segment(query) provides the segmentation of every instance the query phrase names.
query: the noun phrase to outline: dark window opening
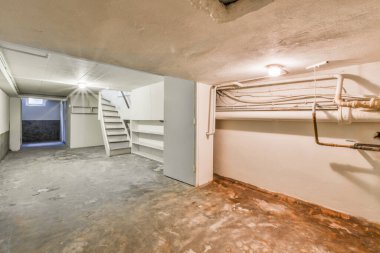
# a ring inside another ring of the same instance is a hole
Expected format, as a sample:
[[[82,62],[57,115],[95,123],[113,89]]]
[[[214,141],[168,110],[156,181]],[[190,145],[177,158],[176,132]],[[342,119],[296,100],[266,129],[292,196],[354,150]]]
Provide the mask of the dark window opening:
[[[64,107],[65,103],[61,101],[36,98],[22,98],[22,144],[25,146],[29,146],[32,144],[49,144],[53,143],[60,144],[64,144],[65,140]]]

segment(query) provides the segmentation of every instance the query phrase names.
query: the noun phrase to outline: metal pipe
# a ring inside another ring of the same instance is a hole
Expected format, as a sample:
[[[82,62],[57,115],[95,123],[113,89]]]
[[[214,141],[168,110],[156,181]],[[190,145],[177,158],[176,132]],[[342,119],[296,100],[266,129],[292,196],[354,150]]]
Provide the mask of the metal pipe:
[[[371,151],[375,151],[380,152],[380,145],[373,144],[355,143],[351,145],[343,144],[327,143],[321,142],[319,141],[319,137],[317,123],[316,108],[316,104],[314,103],[312,114],[313,124],[314,131],[314,135],[315,143],[322,146],[337,147],[348,148],[362,150]]]
[[[293,96],[277,98],[270,100],[263,100],[265,99],[253,101],[241,99],[240,97],[249,97],[249,95],[239,95],[229,94],[228,92],[224,92],[220,94],[222,94],[231,99],[242,103],[257,104],[274,104],[282,102],[287,102],[291,101],[308,99],[316,97],[313,95],[305,95]],[[323,95],[318,94],[316,98],[331,99],[332,101],[332,97],[330,98],[322,94]]]
[[[325,75],[314,77],[305,77],[289,79],[273,81],[257,82],[251,85],[244,85],[245,80],[237,82],[225,83],[217,88],[221,92],[225,95],[225,91],[229,90],[238,89],[244,89],[271,86],[283,84],[295,83],[312,81],[316,80],[320,80],[337,79],[337,83],[333,100],[335,104],[339,107],[358,108],[363,108],[380,110],[380,100],[373,98],[370,100],[356,99],[349,101],[344,101],[342,97],[342,93],[344,89],[343,84],[344,77],[340,74],[334,74],[332,75]],[[378,115],[369,114],[363,115],[358,112],[354,112],[358,115],[358,121],[364,122],[366,121],[370,122],[377,121],[379,120],[373,119],[378,117]],[[246,112],[243,118],[248,118]],[[364,116],[369,118],[369,120],[364,120]],[[230,87],[234,85],[236,87]],[[220,113],[218,112],[219,117]]]
[[[323,143],[319,141],[318,129],[317,124],[316,109],[316,104],[314,103],[312,114],[313,121],[314,135],[315,140],[316,144],[325,146],[338,147],[353,148],[353,145],[345,145],[339,144],[327,143]]]
[[[334,74],[336,75],[323,75],[315,77],[305,77],[289,79],[284,79],[275,81],[271,80],[272,81],[257,82],[251,85],[244,85],[244,83],[252,82],[250,81],[243,81],[227,83],[217,87],[227,87],[222,90],[229,89],[237,89],[235,88],[228,88],[228,87],[238,83],[240,84],[240,89],[245,89],[255,87],[261,87],[272,86],[282,84],[296,83],[305,82],[310,82],[316,80],[322,80],[337,79],[342,76],[338,74]]]
[[[337,105],[341,107],[360,108],[365,108],[369,109],[380,110],[380,100],[378,99],[372,98],[371,100],[367,101],[356,100],[352,101],[343,101],[342,96],[343,84],[343,80],[344,80],[342,75],[336,75],[338,76],[336,89],[334,101]]]
[[[208,121],[208,130],[206,133],[207,138],[210,136],[215,134],[215,122],[216,100],[216,90],[217,86],[213,85],[210,87],[209,98],[209,102]],[[211,115],[212,113],[212,117]]]
[[[320,62],[316,64],[309,66],[305,68],[306,70],[315,69],[320,67],[329,63],[329,61],[324,61]]]
[[[274,120],[279,121],[310,121],[310,106],[302,110],[294,108],[292,111],[287,108],[285,110],[281,109],[271,110],[261,110],[249,111],[245,110],[243,111],[238,108],[234,110],[232,109],[228,111],[218,111],[216,114],[216,120],[257,120],[270,121]],[[349,108],[344,108],[344,115],[350,115],[351,122],[362,122],[369,123],[376,122],[376,123],[380,122],[380,112],[371,112],[360,110],[354,110],[349,113]],[[341,114],[336,109],[336,108],[332,108],[328,110],[319,110],[316,112],[319,122],[337,122],[342,118]]]
[[[231,82],[233,83],[228,83],[216,85],[211,85],[210,89],[209,98],[209,102],[208,121],[208,130],[206,133],[207,138],[210,136],[215,134],[215,124],[216,116],[215,118],[216,110],[216,90],[222,87],[234,86],[241,87],[245,87],[239,82]],[[211,115],[212,113],[212,117]]]

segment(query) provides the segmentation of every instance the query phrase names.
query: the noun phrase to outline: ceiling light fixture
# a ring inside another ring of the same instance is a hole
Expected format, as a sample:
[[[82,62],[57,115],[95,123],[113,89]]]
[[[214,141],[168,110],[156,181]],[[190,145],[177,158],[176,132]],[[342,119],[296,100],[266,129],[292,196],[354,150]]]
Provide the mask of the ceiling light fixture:
[[[42,50],[25,46],[14,44],[9,43],[2,41],[0,41],[0,48],[4,50],[14,51],[15,52],[29,55],[34,56],[45,58],[47,58],[49,57],[49,53]]]
[[[272,77],[276,77],[286,74],[287,72],[285,71],[283,66],[278,64],[276,64],[266,65],[268,76]]]
[[[87,85],[86,83],[78,83],[78,88],[84,90],[82,89],[86,89]]]

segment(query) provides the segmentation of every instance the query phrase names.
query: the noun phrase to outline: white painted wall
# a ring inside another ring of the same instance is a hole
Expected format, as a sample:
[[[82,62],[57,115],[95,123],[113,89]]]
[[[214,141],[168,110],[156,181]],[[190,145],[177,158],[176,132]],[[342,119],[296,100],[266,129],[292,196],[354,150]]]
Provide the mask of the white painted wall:
[[[8,95],[6,94],[0,89],[0,134],[4,133],[8,131],[9,131],[9,126],[10,122],[9,115],[9,109],[10,101]]]
[[[101,130],[100,122],[98,121],[97,114],[75,114],[71,112],[72,106],[98,106],[97,98],[91,95],[79,94],[80,95],[75,95],[70,98],[70,103],[68,116],[69,118],[68,123],[69,127],[69,131],[66,133],[70,136],[67,137],[70,148],[79,148],[86,147],[99,146],[104,145]]]
[[[164,120],[164,82],[160,82],[155,84],[154,84],[135,89],[131,92],[131,118],[134,120]]]
[[[70,125],[70,148],[76,148],[96,146],[100,146],[104,144],[101,132],[100,123],[97,118],[97,115],[73,114],[71,114]]]
[[[121,91],[109,90],[103,90],[102,92],[102,96],[106,99],[110,100],[113,105],[115,105],[119,113],[120,117],[124,120],[130,120],[131,116],[131,108],[129,108],[127,107],[123,97],[122,96]],[[130,99],[129,98],[128,102],[131,103]]]
[[[207,137],[206,133],[208,130],[208,111],[210,96],[210,85],[203,84],[201,83],[197,83],[196,88],[196,185],[199,186],[209,183],[213,180],[213,145],[214,139],[213,134]]]
[[[354,150],[319,146],[314,143],[313,130],[311,120],[299,122],[273,121],[261,121],[247,120],[243,121],[221,120],[217,122],[217,129],[215,138],[214,167],[217,174],[231,178],[257,186],[274,192],[278,192],[339,211],[380,223],[380,154],[373,152],[362,152]],[[346,80],[351,94],[380,94],[380,87],[379,62],[326,71],[322,73],[340,73],[348,75],[350,80]],[[374,140],[373,137],[376,131],[380,131],[380,125],[376,123],[354,123],[350,125],[339,125],[335,123],[320,123],[320,135],[322,140],[343,141],[347,139],[380,144],[380,140]]]
[[[11,98],[10,99],[10,150],[15,151],[19,151],[21,147],[22,141],[22,134],[21,113],[21,100],[22,99],[13,97]]]

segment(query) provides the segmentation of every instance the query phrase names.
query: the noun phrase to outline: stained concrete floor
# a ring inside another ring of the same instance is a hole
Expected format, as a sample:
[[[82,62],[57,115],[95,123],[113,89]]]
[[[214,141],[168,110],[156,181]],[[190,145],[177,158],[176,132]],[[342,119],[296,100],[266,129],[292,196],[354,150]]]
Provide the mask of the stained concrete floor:
[[[160,165],[153,161],[134,155],[128,155],[106,158],[102,148],[94,148],[71,150],[70,149],[30,149],[15,153],[10,153],[0,164],[0,252],[60,252],[67,253],[92,252],[137,252],[141,253],[152,252],[220,253],[225,252],[310,252],[314,253],[351,252],[380,252],[380,230],[377,226],[360,221],[334,218],[306,205],[291,203],[264,193],[219,178],[208,186],[196,189],[166,177],[157,169]]]

